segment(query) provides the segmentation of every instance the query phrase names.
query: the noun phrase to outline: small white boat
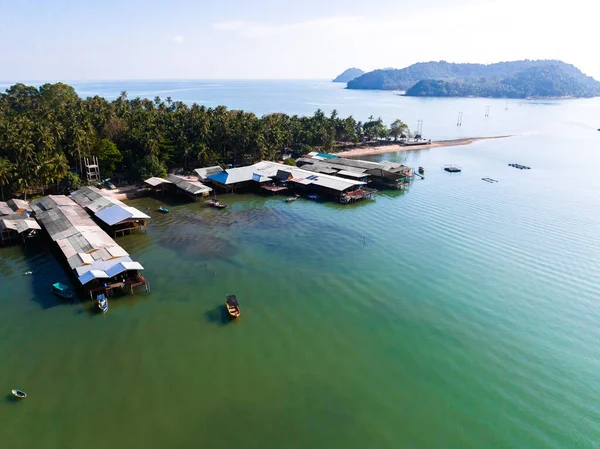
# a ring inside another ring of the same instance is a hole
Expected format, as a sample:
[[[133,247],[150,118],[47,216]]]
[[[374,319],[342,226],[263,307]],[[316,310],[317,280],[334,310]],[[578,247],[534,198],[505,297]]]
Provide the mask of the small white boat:
[[[17,389],[13,389],[12,392],[13,396],[14,396],[20,399],[23,399],[27,397],[27,395],[26,393],[22,391]]]
[[[97,300],[98,308],[104,313],[106,313],[108,309],[108,301],[105,295],[104,294],[100,294],[99,296],[98,294]]]

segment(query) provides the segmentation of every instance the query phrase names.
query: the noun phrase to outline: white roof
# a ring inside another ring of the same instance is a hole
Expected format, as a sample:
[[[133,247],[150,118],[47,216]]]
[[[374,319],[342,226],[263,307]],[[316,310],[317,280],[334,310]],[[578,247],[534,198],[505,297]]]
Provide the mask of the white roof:
[[[312,184],[330,188],[341,191],[353,186],[365,185],[365,183],[335,176],[312,172],[300,168],[288,166],[268,161],[263,161],[253,165],[226,170],[226,176],[220,173],[209,177],[225,184],[231,184],[253,180],[257,182],[262,182],[275,177],[278,171],[286,171],[292,173],[293,181],[306,185]]]
[[[95,279],[106,279],[111,278],[104,271],[100,270],[90,270],[85,273],[81,276],[78,279],[82,285],[84,285],[91,281]]]
[[[106,275],[107,273],[109,277],[113,277],[125,271],[130,270],[143,270],[142,265],[136,262],[121,262],[106,270]]]
[[[132,219],[147,219],[151,217],[132,207],[115,204],[96,212],[95,216],[110,226],[117,224],[125,220]]]
[[[166,183],[171,184],[171,181],[158,177],[152,177],[150,178],[145,180],[144,182],[154,187],[155,187],[161,184]]]
[[[132,261],[130,262],[122,262],[122,265],[128,270],[144,270],[143,266],[140,263]]]
[[[196,174],[197,173],[198,177],[202,179],[203,180],[209,176],[210,175],[218,173],[223,171],[223,169],[219,166],[213,166],[209,167],[206,167],[195,169]]]
[[[17,213],[17,214],[6,216],[0,218],[0,230],[7,229],[13,230],[19,232],[17,233],[22,233],[29,230],[41,230],[40,225],[33,219],[25,218],[21,218],[20,215],[27,216],[23,213]]]

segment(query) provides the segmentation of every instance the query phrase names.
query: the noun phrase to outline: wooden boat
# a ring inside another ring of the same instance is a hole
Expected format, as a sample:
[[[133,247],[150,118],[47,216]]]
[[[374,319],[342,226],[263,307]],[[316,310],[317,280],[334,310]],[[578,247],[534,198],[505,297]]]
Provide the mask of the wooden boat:
[[[446,165],[444,168],[445,171],[452,173],[460,172],[463,170],[459,167],[454,165]]]
[[[23,399],[27,397],[27,395],[26,393],[22,391],[17,389],[13,389],[12,392],[13,396],[14,396],[20,399]]]
[[[160,212],[165,213],[169,213],[170,211],[170,210],[162,206],[160,206],[159,209]]]
[[[73,293],[71,289],[66,285],[59,282],[58,283],[54,283],[52,286],[52,292],[56,295],[65,299],[72,299],[73,297]]]
[[[108,309],[108,301],[105,295],[101,294],[97,296],[97,303],[99,310],[103,312],[104,313],[106,313]]]
[[[206,204],[212,207],[219,208],[225,208],[228,206],[225,204],[223,204],[216,200],[211,199],[206,201]]]
[[[229,314],[231,318],[237,318],[240,316],[240,312],[239,305],[237,299],[235,295],[227,295],[226,298],[226,307]]]

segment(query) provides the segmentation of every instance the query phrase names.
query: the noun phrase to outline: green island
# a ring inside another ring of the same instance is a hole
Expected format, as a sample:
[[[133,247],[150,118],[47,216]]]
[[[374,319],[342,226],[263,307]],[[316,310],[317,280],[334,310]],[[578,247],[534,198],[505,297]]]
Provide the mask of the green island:
[[[375,70],[348,82],[347,89],[403,90],[407,96],[457,97],[532,98],[592,97],[600,95],[600,82],[584,74],[575,66],[556,60],[524,60],[490,64],[450,63],[445,61],[418,63],[400,70]]]
[[[213,108],[166,99],[128,99],[125,91],[112,102],[98,96],[81,99],[72,86],[60,83],[35,87],[17,84],[0,94],[0,182],[3,198],[9,194],[25,197],[72,191],[80,187],[85,157],[96,157],[103,168],[103,177],[109,178],[116,174],[132,180],[142,180],[153,176],[164,177],[171,168],[190,170],[199,166],[220,165],[247,165],[262,160],[271,161],[285,159],[288,164],[295,165],[294,159],[315,149],[333,152],[364,141],[378,142],[410,135],[409,127],[398,119],[387,127],[380,118],[369,117],[365,122],[357,121],[352,116],[341,118],[334,109],[329,116],[319,109],[311,116],[290,116],[279,112],[259,117],[252,113],[220,106]]]
[[[354,67],[352,68],[347,69],[335,78],[331,82],[346,83],[366,73],[362,70]]]

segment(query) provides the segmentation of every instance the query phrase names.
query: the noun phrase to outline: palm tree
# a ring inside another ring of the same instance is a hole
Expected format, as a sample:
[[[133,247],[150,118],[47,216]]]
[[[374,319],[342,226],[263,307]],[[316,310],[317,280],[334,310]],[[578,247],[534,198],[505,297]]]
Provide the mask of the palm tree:
[[[56,189],[58,193],[58,184],[65,176],[68,172],[70,168],[66,156],[62,153],[55,153],[47,160],[48,174],[48,181],[56,183]]]
[[[0,157],[0,188],[2,196],[2,201],[4,201],[4,193],[3,189],[4,185],[8,184],[10,181],[14,172],[14,166],[8,159]]]

